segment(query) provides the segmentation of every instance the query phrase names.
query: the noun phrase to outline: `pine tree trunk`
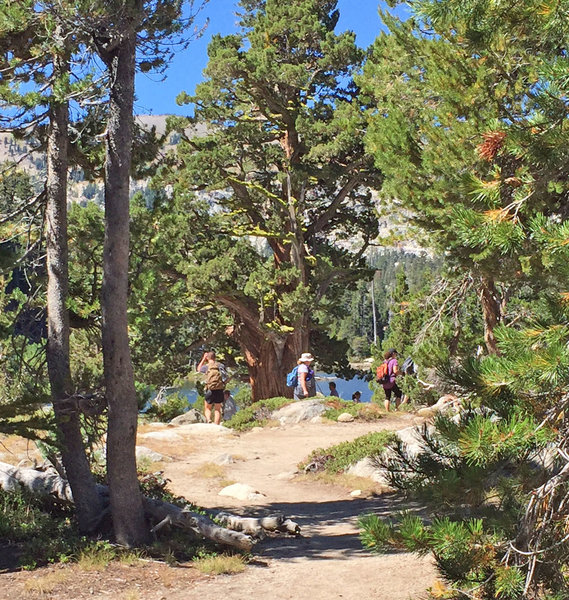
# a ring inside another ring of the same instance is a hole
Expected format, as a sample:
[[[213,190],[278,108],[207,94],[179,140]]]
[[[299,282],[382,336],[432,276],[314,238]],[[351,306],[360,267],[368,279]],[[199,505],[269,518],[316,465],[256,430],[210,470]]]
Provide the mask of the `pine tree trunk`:
[[[234,314],[238,324],[234,331],[234,336],[240,347],[246,360],[251,388],[252,401],[281,396],[292,397],[293,389],[286,387],[286,375],[296,364],[301,353],[309,351],[309,316],[305,315],[290,334],[277,334],[264,329],[257,313],[229,297],[220,297],[219,302]]]
[[[297,364],[297,360],[302,352],[308,351],[308,337],[307,332],[300,329],[282,339],[268,338],[263,338],[261,333],[257,331],[249,331],[243,327],[240,332],[240,345],[247,362],[252,397],[253,401],[280,396],[292,397],[293,390],[286,386],[286,374]]]
[[[62,460],[75,502],[77,519],[81,530],[87,533],[96,527],[103,509],[89,465],[82,437],[77,407],[65,400],[73,394],[69,352],[69,317],[66,304],[68,295],[67,187],[68,153],[68,105],[64,102],[55,104],[51,107],[47,147],[46,224],[47,259],[47,323],[48,327],[47,362],[54,412],[61,442]],[[54,78],[63,76],[67,71],[66,61],[57,55],[54,59]]]
[[[109,408],[107,446],[107,469],[110,493],[110,503],[116,542],[128,546],[142,545],[149,540],[149,531],[145,521],[142,498],[137,477],[135,450],[138,410],[129,345],[127,315],[129,248],[129,186],[132,141],[136,38],[135,25],[136,9],[126,22],[117,46],[107,55],[103,55],[111,80],[105,173],[105,235],[103,265],[102,308],[103,321],[102,334],[106,395]],[[133,8],[140,10],[138,1]]]

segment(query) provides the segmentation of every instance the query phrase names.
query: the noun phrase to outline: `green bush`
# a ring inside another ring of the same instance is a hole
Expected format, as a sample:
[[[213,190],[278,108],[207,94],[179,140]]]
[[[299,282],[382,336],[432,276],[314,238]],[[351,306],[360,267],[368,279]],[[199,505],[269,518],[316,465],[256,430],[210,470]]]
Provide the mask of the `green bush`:
[[[85,560],[86,555],[92,562],[116,560],[120,560],[133,551],[126,549],[121,549],[104,538],[95,540],[79,534],[73,515],[73,506],[63,506],[56,503],[48,497],[42,497],[25,492],[7,492],[0,489],[0,539],[8,543],[19,565],[25,569],[31,569],[51,563],[60,563]],[[189,540],[187,532],[177,529],[169,529],[162,539],[159,534],[156,542],[144,551],[150,555],[163,560],[169,556],[173,556],[175,560],[185,561],[195,557],[205,546],[203,541]],[[183,498],[172,495],[166,488],[167,480],[160,474],[139,474],[141,488],[144,494],[150,497],[169,502],[181,507],[186,507],[191,511],[206,514],[203,509],[189,503]]]
[[[84,540],[79,534],[74,525],[71,508],[67,508],[55,505],[48,499],[34,496],[24,492],[7,492],[0,490],[0,538],[12,543],[17,544],[20,564],[23,568],[34,568],[38,565],[50,562],[64,562],[73,556]]]
[[[246,407],[251,405],[251,389],[249,385],[244,385],[240,387],[236,393],[235,392],[234,398],[236,405],[240,408]]]
[[[146,413],[148,416],[161,422],[168,422],[187,411],[189,407],[189,403],[187,397],[184,395],[176,392],[168,395],[164,403],[158,404],[152,404]]]
[[[146,385],[139,382],[135,382],[138,411],[142,411],[147,405],[150,401],[152,394],[152,388]]]
[[[377,405],[372,403],[356,403],[352,401],[344,401],[331,397],[327,399],[328,407],[323,415],[326,419],[337,421],[340,414],[349,413],[357,419],[367,421],[371,421],[380,419],[385,415]]]
[[[324,470],[330,473],[339,473],[345,471],[352,465],[365,458],[380,454],[386,447],[390,443],[395,439],[395,433],[388,431],[374,432],[359,437],[352,441],[344,442],[337,445],[324,449],[320,448],[313,451],[305,461],[298,466],[302,469],[314,462],[315,467],[314,471]]]
[[[277,397],[258,401],[249,406],[242,408],[229,420],[224,423],[226,426],[239,431],[250,429],[255,426],[262,426],[269,419],[272,412],[294,401],[289,398]]]

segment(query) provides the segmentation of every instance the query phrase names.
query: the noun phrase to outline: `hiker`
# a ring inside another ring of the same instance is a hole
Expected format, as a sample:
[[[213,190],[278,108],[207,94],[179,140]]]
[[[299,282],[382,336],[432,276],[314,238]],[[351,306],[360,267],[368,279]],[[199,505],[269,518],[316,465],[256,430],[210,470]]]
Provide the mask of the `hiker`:
[[[316,395],[316,386],[314,370],[310,366],[314,359],[314,357],[309,353],[303,353],[297,362],[298,364],[297,373],[298,379],[296,387],[294,389],[294,399],[297,400],[314,396]]]
[[[237,407],[233,398],[231,394],[230,390],[226,389],[224,391],[223,414],[223,420],[226,421],[232,418],[237,411]]]
[[[224,365],[216,361],[216,356],[214,351],[206,351],[197,367],[197,371],[201,373],[205,373],[205,391],[204,411],[206,423],[211,423],[211,415],[212,407],[214,410],[214,424],[221,424],[222,406],[224,399],[224,391],[228,376]]]
[[[339,397],[339,392],[338,394],[336,383],[332,381],[328,383],[329,387],[329,393],[328,395],[332,397]]]
[[[357,391],[352,394],[352,401],[357,402],[361,402],[361,392],[359,391]]]
[[[385,352],[384,357],[384,363],[378,369],[382,367],[386,372],[387,376],[385,381],[380,382],[383,387],[385,395],[385,409],[388,413],[390,409],[391,397],[394,396],[395,400],[395,409],[397,410],[401,404],[403,394],[396,382],[397,375],[400,375],[398,368],[397,353],[396,349],[392,348]]]

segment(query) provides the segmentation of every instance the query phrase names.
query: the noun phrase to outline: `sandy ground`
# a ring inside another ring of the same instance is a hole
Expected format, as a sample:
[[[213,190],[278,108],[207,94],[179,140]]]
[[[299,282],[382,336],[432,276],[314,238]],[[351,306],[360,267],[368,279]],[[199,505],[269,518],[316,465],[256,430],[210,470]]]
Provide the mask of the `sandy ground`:
[[[437,577],[430,559],[404,553],[374,555],[363,549],[358,538],[357,519],[360,514],[370,512],[387,515],[403,508],[396,496],[382,493],[367,482],[355,481],[348,487],[326,483],[296,473],[298,464],[314,449],[353,439],[370,431],[401,429],[417,423],[414,416],[404,413],[390,416],[373,423],[308,423],[256,430],[240,434],[224,431],[213,425],[172,427],[146,426],[140,430],[138,443],[169,457],[157,466],[165,471],[171,491],[207,508],[227,510],[241,514],[260,515],[282,512],[301,526],[301,536],[269,537],[256,545],[252,562],[244,572],[236,575],[204,576],[188,565],[172,568],[153,562],[132,567],[115,565],[100,573],[79,573],[76,567],[51,567],[30,573],[12,572],[0,574],[0,600],[18,598],[114,598],[118,600],[159,600],[163,599],[238,600],[252,598],[259,600],[311,599],[316,600],[344,599],[405,600],[420,598]],[[249,484],[260,494],[252,501],[218,495],[220,490],[231,483]],[[364,492],[359,498],[349,494],[359,483]],[[163,439],[163,433],[177,435],[174,440]],[[49,584],[37,585],[42,578],[54,580]]]

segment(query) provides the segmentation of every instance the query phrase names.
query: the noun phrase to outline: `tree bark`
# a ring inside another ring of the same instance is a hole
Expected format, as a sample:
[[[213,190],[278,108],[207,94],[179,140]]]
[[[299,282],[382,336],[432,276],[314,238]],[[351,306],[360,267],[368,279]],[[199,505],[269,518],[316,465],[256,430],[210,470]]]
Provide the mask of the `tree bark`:
[[[246,360],[250,380],[252,401],[282,396],[287,397],[292,397],[293,389],[286,386],[286,374],[295,366],[301,353],[307,351],[308,345],[302,341],[306,336],[304,331],[300,329],[282,338],[268,337],[259,331],[252,331],[245,326],[240,329],[239,343]]]
[[[140,1],[134,1],[129,16],[121,22],[120,40],[110,52],[101,54],[110,74],[109,120],[107,127],[105,175],[105,237],[103,258],[102,311],[103,320],[102,335],[106,395],[109,408],[107,446],[107,470],[110,492],[110,504],[115,536],[118,543],[127,546],[138,546],[149,541],[149,529],[146,524],[136,468],[135,446],[138,410],[129,345],[127,312],[129,250],[129,183],[131,166],[136,39],[136,24],[141,12]]]
[[[261,320],[258,314],[233,298],[224,295],[217,300],[232,313],[238,322],[238,326],[234,329],[233,336],[239,344],[247,363],[252,401],[281,396],[292,397],[293,389],[286,387],[286,373],[295,366],[301,353],[309,351],[309,317],[305,314],[296,325],[291,333],[282,333],[270,332],[262,326]]]
[[[46,221],[47,267],[47,324],[48,328],[47,355],[48,371],[54,412],[61,442],[62,460],[74,497],[79,528],[85,532],[91,531],[98,522],[102,508],[85,450],[78,411],[72,403],[66,401],[73,393],[69,353],[69,316],[67,308],[68,286],[67,192],[68,150],[68,102],[54,102],[50,111],[47,148]],[[67,60],[57,54],[54,58],[54,78],[62,77],[68,72]]]
[[[484,275],[481,279],[481,285],[480,294],[482,307],[484,326],[484,338],[487,349],[490,354],[499,354],[497,343],[494,332],[495,328],[500,321],[501,315],[499,296],[494,280]]]

